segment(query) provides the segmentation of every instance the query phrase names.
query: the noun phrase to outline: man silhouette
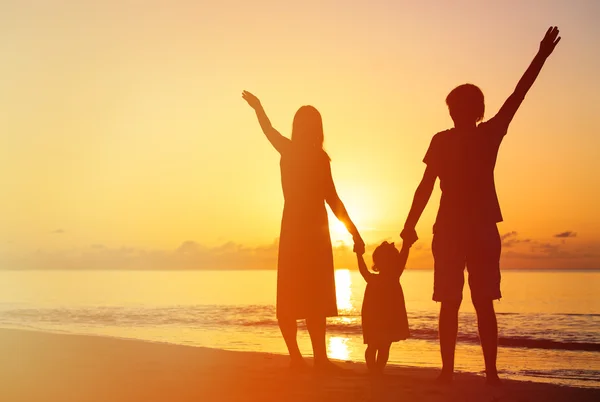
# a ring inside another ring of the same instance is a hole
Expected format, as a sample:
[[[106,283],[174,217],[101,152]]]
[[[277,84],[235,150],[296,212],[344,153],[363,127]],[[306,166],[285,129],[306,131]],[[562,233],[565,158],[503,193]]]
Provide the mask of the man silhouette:
[[[427,166],[417,190],[401,236],[406,241],[411,242],[417,239],[415,227],[431,195],[436,180],[439,176],[442,195],[434,229],[432,248],[434,259],[434,287],[433,300],[441,302],[439,321],[439,331],[442,362],[442,371],[438,379],[443,382],[451,382],[453,377],[455,348],[458,329],[458,313],[462,298],[465,264],[468,271],[472,300],[477,314],[479,334],[485,362],[486,382],[497,385],[499,381],[496,365],[498,331],[493,301],[501,298],[499,265],[501,242],[496,223],[503,220],[495,189],[494,169],[500,144],[514,115],[537,77],[544,63],[560,40],[558,28],[550,27],[541,41],[539,51],[512,93],[495,116],[486,122],[480,124],[484,114],[484,96],[479,88],[471,84],[464,84],[451,91],[446,100],[455,128],[438,133],[433,138],[424,159]]]

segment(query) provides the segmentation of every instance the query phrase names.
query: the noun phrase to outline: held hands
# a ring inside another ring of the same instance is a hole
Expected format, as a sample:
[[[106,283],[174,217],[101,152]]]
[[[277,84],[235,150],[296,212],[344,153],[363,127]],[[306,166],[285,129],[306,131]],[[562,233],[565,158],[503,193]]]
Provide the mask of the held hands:
[[[411,246],[418,240],[418,237],[415,229],[413,228],[404,228],[401,233],[400,236],[403,240],[406,245],[410,247]]]
[[[261,107],[261,105],[260,101],[256,96],[249,92],[245,90],[242,93],[242,98],[254,109]]]
[[[562,39],[557,35],[559,35],[559,31],[557,27],[550,27],[547,31],[544,37],[540,43],[539,54],[547,58],[551,54],[558,43]]]
[[[356,237],[357,236],[353,236],[354,243],[353,252],[360,256],[364,254],[365,252],[365,246],[364,242],[360,236]]]

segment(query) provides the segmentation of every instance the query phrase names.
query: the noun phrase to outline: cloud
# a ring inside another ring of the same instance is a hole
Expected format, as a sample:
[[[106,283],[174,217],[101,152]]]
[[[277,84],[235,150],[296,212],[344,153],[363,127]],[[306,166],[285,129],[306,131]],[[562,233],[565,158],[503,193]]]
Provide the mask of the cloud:
[[[511,231],[500,236],[502,244],[502,247],[507,248],[513,247],[515,245],[521,243],[530,243],[532,239],[519,239],[518,236],[518,232],[514,231]]]
[[[249,246],[231,241],[214,246],[205,245],[192,240],[188,240],[171,249],[153,249],[123,246],[112,246],[100,243],[90,244],[83,247],[64,249],[32,249],[28,251],[22,248],[5,247],[0,253],[0,268],[17,269],[118,270],[227,270],[276,269],[279,244],[277,239],[270,244],[255,246]],[[563,242],[564,238],[551,238],[547,240],[520,238],[518,232],[512,231],[501,235],[503,245],[502,260],[502,268],[600,268],[600,243],[592,241],[580,242]],[[433,259],[431,250],[425,242],[412,248],[407,264],[407,269],[433,268]],[[353,246],[335,242],[333,250],[335,268],[357,269],[356,255],[351,251]],[[367,243],[365,259],[371,265],[372,252],[380,242]]]
[[[600,254],[598,251],[598,244],[590,245],[583,247],[576,247],[563,241],[557,242],[546,242],[531,240],[529,249],[516,251],[512,250],[503,253],[503,258],[533,259],[543,261],[548,261],[544,264],[555,264],[559,263],[563,265],[555,268],[596,268],[600,267]],[[539,266],[542,268],[550,268],[550,266]],[[583,261],[579,266],[576,261]]]
[[[64,234],[67,232],[63,229],[57,229],[51,232],[53,234]]]
[[[511,237],[516,237],[518,233],[516,231],[512,231],[501,235],[501,240],[503,240],[507,239]]]
[[[41,249],[17,255],[12,255],[10,259],[0,261],[0,267],[7,266],[28,269],[55,269],[92,270],[96,269],[119,270],[181,270],[276,269],[278,256],[279,242],[277,238],[273,243],[253,247],[244,245],[231,241],[215,246],[207,246],[192,240],[185,241],[175,248],[170,250],[136,248],[132,247],[112,247],[102,244],[91,244],[85,247],[62,250],[47,250]],[[333,247],[335,268],[357,269],[356,255],[352,252],[352,246],[337,242]],[[367,245],[368,258],[379,243]]]
[[[531,250],[534,252],[540,252],[545,254],[557,256],[556,255],[562,252],[560,244],[555,244],[546,242],[542,243],[537,242],[532,245]]]
[[[146,249],[131,247],[111,247],[101,244],[92,244],[86,247],[63,250],[38,250],[25,254],[13,255],[9,262],[0,265],[17,267],[27,269],[69,269],[82,270],[91,269],[154,270],[158,269],[175,270],[216,269],[267,269],[276,268],[277,260],[278,243],[255,247],[250,247],[232,242],[213,247],[209,247],[193,241],[185,241],[173,250]]]
[[[577,233],[572,231],[566,231],[554,235],[554,237],[559,238],[569,238],[576,237],[577,235]]]

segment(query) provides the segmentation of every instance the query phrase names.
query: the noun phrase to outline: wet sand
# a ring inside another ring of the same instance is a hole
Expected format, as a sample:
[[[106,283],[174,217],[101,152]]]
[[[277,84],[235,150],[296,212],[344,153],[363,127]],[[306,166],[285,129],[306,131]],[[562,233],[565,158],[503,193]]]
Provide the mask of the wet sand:
[[[487,386],[483,377],[467,374],[458,374],[453,385],[437,385],[434,381],[437,370],[388,366],[385,377],[372,378],[366,374],[364,363],[338,362],[340,366],[349,369],[345,376],[320,375],[310,370],[302,374],[289,371],[287,356],[262,353],[236,352],[205,348],[92,336],[55,334],[7,329],[0,329],[0,402],[42,402],[173,401],[258,401],[262,402],[311,401],[423,401],[427,402],[450,401],[462,402],[471,401],[523,402],[530,401],[600,401],[600,390],[515,381],[507,381],[500,387]]]

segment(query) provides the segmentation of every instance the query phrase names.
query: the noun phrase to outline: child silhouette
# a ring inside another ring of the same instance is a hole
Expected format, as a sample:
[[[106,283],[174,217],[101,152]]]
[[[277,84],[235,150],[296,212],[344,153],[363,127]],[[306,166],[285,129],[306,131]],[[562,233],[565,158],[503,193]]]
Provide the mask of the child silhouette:
[[[409,242],[404,242],[400,253],[392,243],[384,242],[373,251],[373,273],[368,270],[362,254],[357,252],[358,265],[361,274],[367,283],[362,308],[362,326],[364,342],[367,346],[365,353],[365,358],[368,369],[371,374],[381,374],[388,360],[391,343],[406,339],[410,336],[403,292],[399,281],[407,260],[410,246]]]

